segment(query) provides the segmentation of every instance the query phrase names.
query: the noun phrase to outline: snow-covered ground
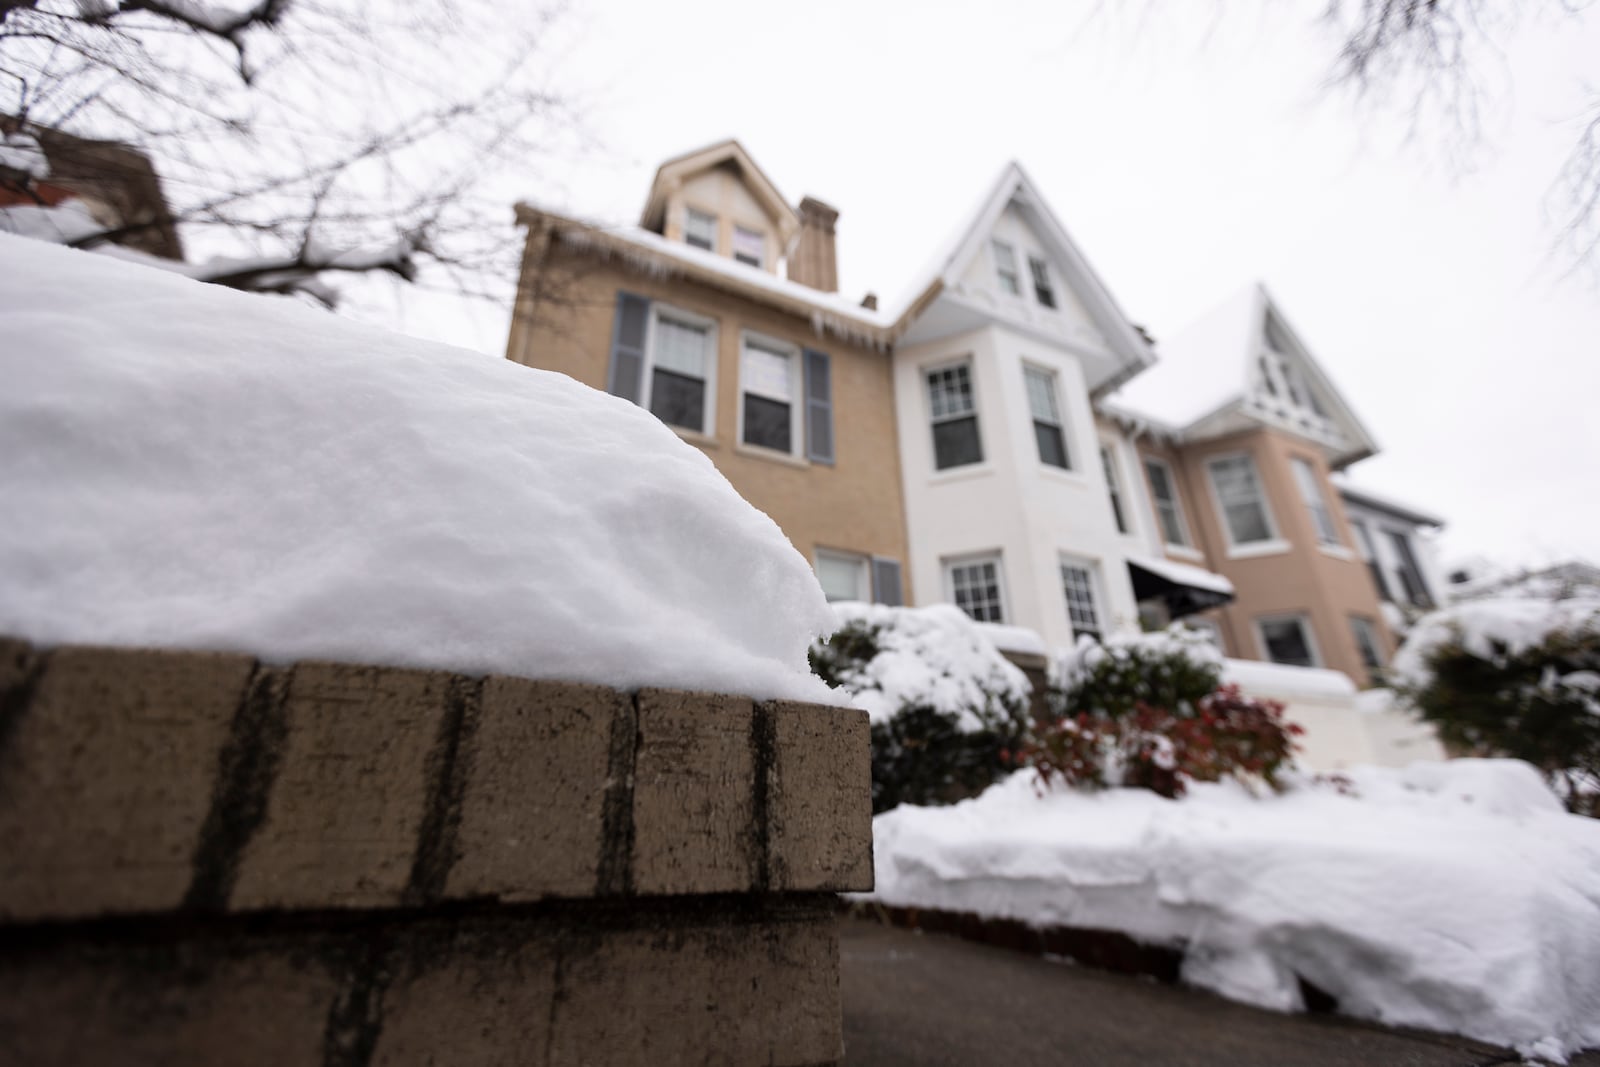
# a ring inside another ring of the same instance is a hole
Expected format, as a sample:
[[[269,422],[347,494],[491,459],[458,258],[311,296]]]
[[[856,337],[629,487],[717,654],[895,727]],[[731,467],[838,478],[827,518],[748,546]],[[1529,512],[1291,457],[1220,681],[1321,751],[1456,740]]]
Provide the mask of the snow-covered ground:
[[[1184,980],[1235,999],[1282,1011],[1302,1008],[1297,975],[1334,996],[1345,1013],[1392,1024],[1460,1033],[1558,1061],[1571,1050],[1600,1044],[1600,822],[1566,814],[1531,766],[1507,760],[1463,760],[1398,769],[1358,768],[1328,782],[1299,777],[1284,795],[1256,797],[1235,783],[1194,783],[1187,798],[1173,802],[1140,790],[1039,792],[1031,772],[1021,772],[975,799],[942,809],[904,806],[875,818],[876,891],[870,896],[887,904],[968,912],[1034,924],[1117,930],[1145,941],[1182,947]]]
[[[273,662],[315,657],[638,686],[657,685],[837,702],[806,665],[809,642],[835,623],[809,566],[769,518],[744,502],[705,456],[642,409],[549,372],[356,324],[287,300],[233,292],[112,258],[0,235],[0,578],[0,632],[47,645],[70,642],[248,651]]]

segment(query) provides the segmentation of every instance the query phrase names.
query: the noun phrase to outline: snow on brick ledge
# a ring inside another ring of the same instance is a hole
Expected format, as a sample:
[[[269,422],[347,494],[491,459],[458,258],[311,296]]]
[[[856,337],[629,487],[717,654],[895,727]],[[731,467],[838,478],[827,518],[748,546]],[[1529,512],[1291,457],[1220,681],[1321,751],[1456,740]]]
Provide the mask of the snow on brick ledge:
[[[838,703],[806,667],[809,641],[834,623],[812,571],[771,520],[746,503],[704,457],[644,410],[555,374],[353,323],[291,302],[225,290],[109,258],[0,235],[0,500],[0,630],[45,645],[73,642],[249,652],[273,663],[311,657],[591,682],[626,688],[648,685]]]

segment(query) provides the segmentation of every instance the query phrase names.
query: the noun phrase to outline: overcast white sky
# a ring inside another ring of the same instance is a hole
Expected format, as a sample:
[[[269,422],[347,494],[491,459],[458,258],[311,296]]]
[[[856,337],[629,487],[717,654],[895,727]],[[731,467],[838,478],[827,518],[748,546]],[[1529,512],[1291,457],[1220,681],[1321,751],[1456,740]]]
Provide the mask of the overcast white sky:
[[[1600,555],[1600,293],[1595,274],[1563,279],[1570,262],[1553,253],[1550,187],[1576,135],[1585,75],[1600,70],[1600,16],[1528,25],[1479,72],[1490,101],[1482,148],[1465,174],[1447,158],[1445,130],[1430,124],[1408,143],[1403,108],[1378,109],[1321,91],[1333,48],[1312,0],[1260,14],[1254,1],[1143,0],[1134,10],[1108,2],[988,3],[949,7],[821,0],[782,8],[743,0],[590,0],[570,20],[559,57],[598,149],[518,179],[528,198],[603,220],[634,223],[660,160],[732,135],[739,138],[792,202],[810,193],[839,208],[842,291],[894,297],[1012,157],[1028,170],[1130,317],[1161,340],[1251,279],[1262,279],[1384,449],[1351,471],[1358,481],[1444,515],[1446,559],[1481,553],[1515,563]],[[402,327],[500,354],[506,318],[412,303]]]

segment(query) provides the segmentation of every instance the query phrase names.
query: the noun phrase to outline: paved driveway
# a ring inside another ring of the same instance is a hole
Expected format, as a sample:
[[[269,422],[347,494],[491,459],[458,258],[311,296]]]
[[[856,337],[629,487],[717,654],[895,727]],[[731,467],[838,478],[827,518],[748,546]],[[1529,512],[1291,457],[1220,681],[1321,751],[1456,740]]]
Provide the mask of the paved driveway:
[[[1476,1067],[1522,1062],[1514,1053],[1461,1038],[1383,1029],[1332,1016],[1283,1015],[1242,1006],[1199,992],[1054,962],[936,934],[920,934],[856,919],[841,920],[842,987],[847,1067],[947,1067],[1053,1065],[1168,1067]],[[1573,1066],[1600,1067],[1600,1051],[1573,1059]]]

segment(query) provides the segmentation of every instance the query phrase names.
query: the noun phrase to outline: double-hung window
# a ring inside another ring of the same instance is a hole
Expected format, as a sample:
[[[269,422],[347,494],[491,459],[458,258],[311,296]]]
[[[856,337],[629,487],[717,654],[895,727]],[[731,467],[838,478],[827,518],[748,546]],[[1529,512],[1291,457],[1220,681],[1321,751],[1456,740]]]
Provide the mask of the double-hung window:
[[[1029,366],[1024,366],[1024,379],[1040,461],[1044,464],[1070,470],[1070,459],[1066,445],[1057,397],[1056,375],[1052,372]]]
[[[1319,544],[1336,545],[1341,544],[1331,511],[1319,484],[1314,466],[1309,461],[1295,456],[1290,463],[1301,496],[1311,516]]]
[[[1103,443],[1100,448],[1100,456],[1109,494],[1109,500],[1118,533],[1125,534],[1129,532],[1121,484],[1115,461],[1109,448]]]
[[[1350,621],[1355,642],[1363,665],[1371,671],[1381,670],[1383,666],[1377,632],[1370,619],[1360,616],[1351,616]]]
[[[1258,619],[1257,624],[1264,652],[1268,660],[1275,663],[1306,667],[1317,667],[1317,660],[1307,621],[1304,616],[1295,615]]]
[[[1144,467],[1165,543],[1172,546],[1187,547],[1189,542],[1178,495],[1170,467],[1162,461],[1148,458],[1144,462]]]
[[[1221,507],[1231,544],[1242,545],[1272,540],[1275,534],[1253,460],[1247,454],[1210,460],[1208,470]]]
[[[1001,291],[1009,295],[1021,295],[1020,278],[1016,256],[1012,246],[995,239],[991,245],[998,281]]]
[[[926,381],[933,435],[935,466],[938,470],[980,463],[983,459],[972,381],[970,363],[961,363],[926,372]]]
[[[1057,304],[1047,262],[1041,258],[1029,256],[1029,265],[1036,299],[1041,306],[1048,308],[1055,308]]]
[[[707,250],[715,250],[716,242],[717,217],[690,207],[686,211],[684,240],[687,244]]]
[[[903,602],[900,561],[894,559],[818,548],[816,555],[816,573],[828,601],[858,601],[900,606]]]
[[[1356,533],[1359,548],[1380,599],[1390,602],[1394,599],[1368,525],[1364,521],[1352,520],[1351,525]]]
[[[744,444],[790,453],[795,452],[798,423],[796,411],[798,352],[782,345],[747,336],[744,340],[741,355],[741,387],[742,440]]]
[[[1081,562],[1063,560],[1060,569],[1063,591],[1070,623],[1075,637],[1089,636],[1098,642],[1102,636],[1102,625],[1099,615],[1094,572],[1092,566]]]
[[[1418,561],[1408,536],[1400,531],[1387,529],[1386,533],[1395,552],[1397,562],[1395,572],[1407,602],[1417,607],[1428,608],[1433,607],[1433,601],[1427,590]]]
[[[948,562],[946,566],[946,577],[951,598],[959,608],[976,621],[1000,623],[1005,622],[998,559],[991,557]]]
[[[707,387],[712,331],[709,324],[690,321],[662,308],[656,316],[650,364],[648,408],[663,422],[702,433],[706,432]]]
[[[735,225],[733,235],[733,256],[737,261],[760,268],[764,265],[765,242],[764,235],[760,232]]]

